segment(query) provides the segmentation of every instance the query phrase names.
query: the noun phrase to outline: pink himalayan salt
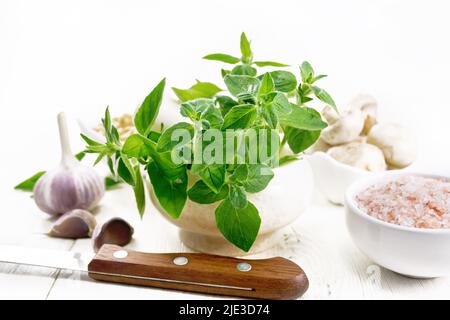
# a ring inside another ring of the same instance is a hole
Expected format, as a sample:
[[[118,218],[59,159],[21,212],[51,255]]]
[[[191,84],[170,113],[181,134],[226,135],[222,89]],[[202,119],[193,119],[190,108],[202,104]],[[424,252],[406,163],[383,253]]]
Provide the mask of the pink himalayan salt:
[[[450,228],[450,180],[429,178],[411,175],[406,175],[373,185],[356,195],[355,199],[359,207],[369,215],[378,219],[386,222],[408,227],[436,229],[443,228]]]

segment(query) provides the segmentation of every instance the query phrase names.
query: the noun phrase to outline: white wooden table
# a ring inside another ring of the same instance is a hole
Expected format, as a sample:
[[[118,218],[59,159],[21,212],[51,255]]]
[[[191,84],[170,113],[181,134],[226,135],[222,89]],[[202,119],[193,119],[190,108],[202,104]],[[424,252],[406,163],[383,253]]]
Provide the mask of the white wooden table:
[[[276,247],[253,257],[258,258],[273,256],[281,256],[291,259],[303,267],[310,280],[310,287],[303,299],[339,299],[354,298],[358,299],[435,298],[450,298],[450,279],[417,280],[404,277],[379,267],[363,255],[352,243],[345,228],[343,208],[330,204],[317,193],[310,209],[286,230],[285,238]],[[4,264],[0,264],[0,299],[24,298],[29,299],[203,299],[218,299],[219,297],[148,288],[101,283],[90,280],[84,275],[50,269]],[[135,236],[130,248],[151,252],[190,251],[179,241],[176,228],[161,218],[153,207],[150,205],[142,222],[133,208],[131,191],[125,187],[107,193],[96,215],[99,223],[113,216],[120,216],[131,222],[136,229]],[[44,234],[50,227],[52,221],[35,209],[33,202],[26,193],[12,192],[7,196],[13,198],[18,208],[13,219],[6,225],[1,226],[0,242],[25,246],[91,252],[91,241],[87,239],[73,241],[50,238]]]

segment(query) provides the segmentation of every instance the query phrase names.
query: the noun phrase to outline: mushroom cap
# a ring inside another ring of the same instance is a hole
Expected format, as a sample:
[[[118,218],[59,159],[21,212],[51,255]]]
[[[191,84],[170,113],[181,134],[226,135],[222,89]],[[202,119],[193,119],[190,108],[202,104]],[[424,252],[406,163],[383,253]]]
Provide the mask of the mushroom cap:
[[[362,135],[367,135],[372,127],[377,123],[378,109],[378,103],[376,99],[372,96],[367,94],[359,94],[350,101],[349,106],[351,109],[355,109],[359,110],[363,113],[365,117],[363,130],[362,131]]]
[[[380,149],[373,145],[367,143],[363,140],[353,142],[339,146],[336,146],[329,149],[327,153],[336,160],[342,163],[358,168],[368,171],[375,172],[383,171],[387,169],[387,166],[384,157],[383,153]]]
[[[352,99],[344,110],[339,114],[329,106],[324,107],[322,114],[329,126],[322,131],[322,138],[328,145],[338,145],[348,143],[356,140],[361,135],[366,135],[377,122],[377,101],[372,96],[365,94],[359,94]]]
[[[339,120],[339,116],[338,113],[330,106],[328,105],[324,107],[321,113],[322,113],[322,115],[328,124],[331,125],[338,121]]]
[[[381,149],[388,164],[396,168],[403,168],[408,166],[416,160],[417,156],[417,142],[415,136],[411,130],[398,124],[392,123],[376,124],[370,131],[367,139],[368,143],[372,144]]]
[[[357,139],[360,135],[364,127],[365,117],[361,110],[355,109],[349,109],[341,114],[338,119],[322,131],[321,137],[326,143],[334,146],[351,142]]]

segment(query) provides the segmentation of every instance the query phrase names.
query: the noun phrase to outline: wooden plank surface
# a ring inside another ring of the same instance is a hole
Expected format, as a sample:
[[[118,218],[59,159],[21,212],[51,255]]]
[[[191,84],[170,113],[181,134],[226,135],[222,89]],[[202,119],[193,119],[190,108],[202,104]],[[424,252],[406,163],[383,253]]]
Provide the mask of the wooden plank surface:
[[[7,186],[3,186],[4,190],[2,200],[4,205],[7,210],[3,211],[3,223],[0,224],[0,244],[23,246],[34,248],[41,248],[65,250],[70,250],[76,241],[59,239],[56,241],[45,234],[49,229],[53,221],[46,215],[40,212],[35,206],[28,194],[11,190],[7,190]],[[32,267],[14,264],[0,263],[0,299],[46,299],[55,283],[58,274],[58,270],[50,268],[44,268]]]
[[[330,204],[317,194],[312,207],[292,225],[286,229],[283,241],[273,248],[251,258],[263,258],[273,256],[280,256],[293,260],[304,269],[310,279],[310,287],[303,299],[385,299],[450,298],[450,279],[446,278],[419,280],[404,277],[377,266],[362,254],[352,243],[345,228],[343,208]],[[217,299],[221,297],[158,289],[154,289],[97,282],[89,279],[85,274],[41,268],[34,268],[9,264],[0,264],[0,299],[24,298],[29,299]],[[168,223],[150,205],[142,222],[134,209],[132,194],[129,188],[124,187],[108,193],[96,215],[100,224],[113,216],[119,216],[128,220],[135,228],[135,236],[129,247],[137,250],[151,252],[190,252],[179,240],[176,228]],[[75,241],[50,238],[43,233],[51,226],[52,220],[43,215],[36,213],[32,203],[24,193],[10,193],[11,197],[17,200],[22,208],[11,221],[8,228],[2,227],[0,242],[25,246],[89,252],[92,250],[90,239],[82,239]],[[10,230],[19,230],[20,225],[23,231],[13,234]]]

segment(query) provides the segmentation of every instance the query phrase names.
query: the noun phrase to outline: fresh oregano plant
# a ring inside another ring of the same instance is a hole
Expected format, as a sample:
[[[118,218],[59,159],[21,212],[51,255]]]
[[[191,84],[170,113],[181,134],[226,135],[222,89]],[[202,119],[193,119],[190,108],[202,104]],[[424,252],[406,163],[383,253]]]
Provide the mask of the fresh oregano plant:
[[[322,119],[320,113],[305,104],[316,98],[336,108],[334,101],[328,93],[315,83],[326,75],[317,75],[309,62],[303,62],[300,67],[298,81],[295,74],[285,70],[259,71],[263,67],[286,67],[286,64],[270,61],[254,61],[250,42],[242,32],[240,44],[241,57],[219,53],[207,55],[203,59],[214,60],[233,65],[232,69],[221,69],[225,90],[209,82],[197,82],[187,90],[172,88],[180,101],[180,112],[187,120],[169,127],[153,130],[162,101],[165,84],[164,78],[146,97],[133,118],[137,133],[132,135],[122,144],[118,137],[117,130],[112,124],[108,107],[102,120],[107,143],[100,143],[82,135],[87,144],[85,152],[98,154],[96,163],[106,157],[112,176],[133,187],[139,212],[143,215],[145,207],[145,193],[142,172],[147,171],[155,195],[161,207],[174,219],[180,218],[187,199],[202,204],[217,203],[215,217],[218,228],[226,239],[244,251],[248,251],[257,237],[261,222],[258,210],[247,198],[248,194],[263,191],[274,176],[273,168],[297,160],[296,154],[301,153],[317,141],[321,132],[327,125]],[[293,154],[281,156],[286,142]],[[189,179],[196,182],[188,189]]]

